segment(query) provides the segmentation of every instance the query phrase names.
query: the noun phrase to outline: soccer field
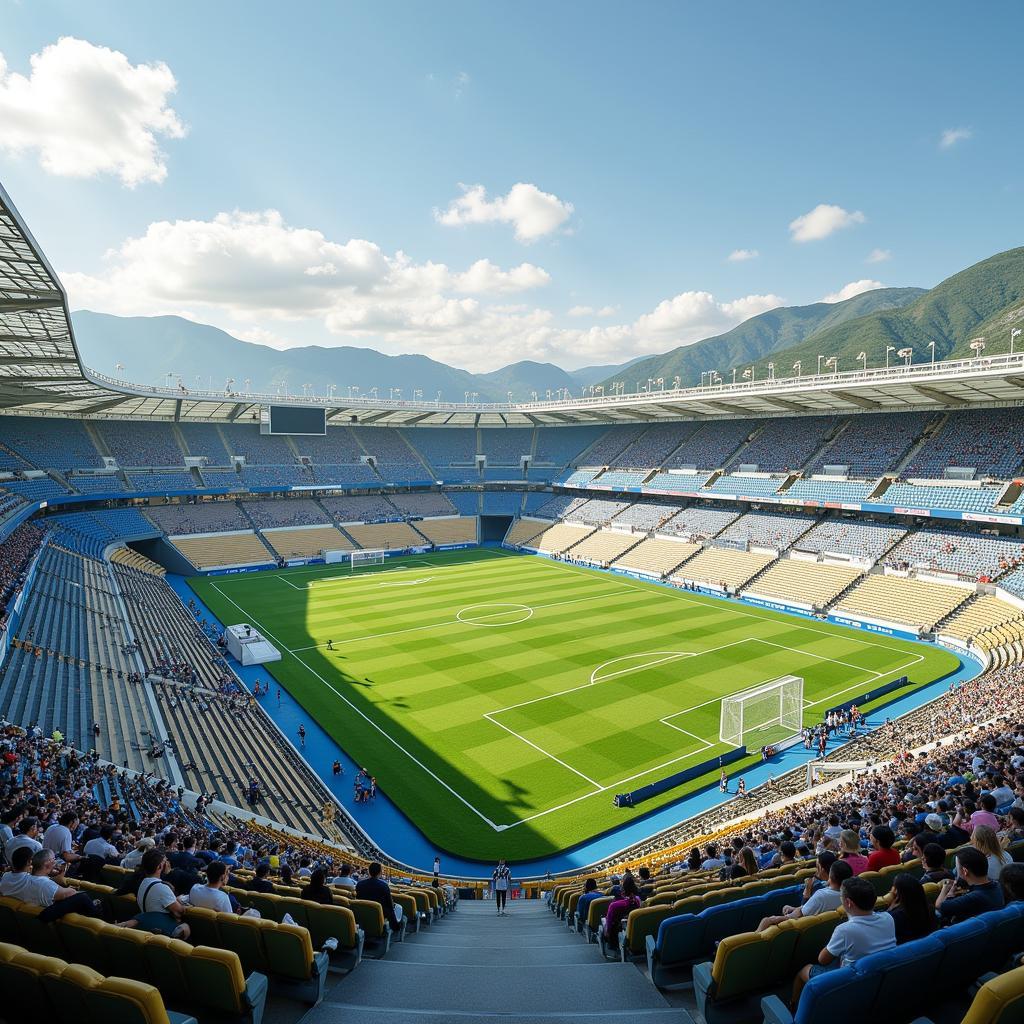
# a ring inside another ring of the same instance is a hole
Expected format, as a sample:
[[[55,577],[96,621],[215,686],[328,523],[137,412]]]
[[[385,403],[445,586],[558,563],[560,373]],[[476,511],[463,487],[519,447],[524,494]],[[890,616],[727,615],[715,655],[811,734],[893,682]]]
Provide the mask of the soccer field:
[[[439,848],[468,858],[526,860],[557,852],[650,811],[709,781],[694,781],[630,810],[613,807],[613,794],[650,783],[731,749],[718,741],[721,697],[789,673],[804,677],[805,721],[816,722],[827,707],[906,673],[915,687],[955,670],[958,660],[946,651],[776,613],[536,557],[484,549],[388,560],[385,565],[357,570],[341,564],[189,580],[195,592],[225,624],[249,620],[281,649],[282,660],[266,667]]]

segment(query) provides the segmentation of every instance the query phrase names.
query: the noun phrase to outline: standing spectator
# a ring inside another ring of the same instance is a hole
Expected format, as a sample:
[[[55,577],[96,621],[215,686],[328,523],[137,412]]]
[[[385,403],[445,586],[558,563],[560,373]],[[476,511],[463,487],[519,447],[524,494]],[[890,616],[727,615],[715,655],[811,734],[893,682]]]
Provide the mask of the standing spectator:
[[[501,858],[497,866],[492,873],[492,883],[495,895],[498,916],[503,916],[507,914],[506,906],[508,892],[511,880],[511,872],[504,858]]]
[[[304,724],[300,724],[298,731],[298,736],[299,734],[301,749],[305,747],[306,732]]]

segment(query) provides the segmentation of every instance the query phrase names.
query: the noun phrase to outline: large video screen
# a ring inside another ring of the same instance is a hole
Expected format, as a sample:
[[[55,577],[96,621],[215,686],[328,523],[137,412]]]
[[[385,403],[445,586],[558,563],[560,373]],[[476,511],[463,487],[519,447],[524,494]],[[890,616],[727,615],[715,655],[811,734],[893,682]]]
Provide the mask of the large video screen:
[[[270,420],[261,424],[261,432],[269,434],[326,435],[326,409],[321,409],[271,405],[268,410]]]

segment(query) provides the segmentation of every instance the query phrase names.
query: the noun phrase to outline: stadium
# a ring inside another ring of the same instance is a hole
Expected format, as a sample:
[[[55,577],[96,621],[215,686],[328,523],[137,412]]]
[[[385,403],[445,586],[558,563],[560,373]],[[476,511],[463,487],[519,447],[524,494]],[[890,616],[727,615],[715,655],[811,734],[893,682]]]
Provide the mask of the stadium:
[[[840,1024],[846,1020],[1012,1022],[1024,1006],[1024,420],[1023,249],[1010,250],[889,307],[852,307],[845,331],[927,301],[916,348],[884,345],[878,360],[799,352],[792,370],[770,349],[744,367],[656,377],[634,367],[635,382],[495,400],[356,388],[263,389],[168,372],[162,386],[99,371],[79,345],[67,287],[2,184],[0,191],[0,1019],[180,1024],[242,1020],[256,1024],[663,1021],[681,1024]],[[894,937],[857,954],[852,931],[863,918]],[[949,316],[949,295],[968,295],[973,319]]]

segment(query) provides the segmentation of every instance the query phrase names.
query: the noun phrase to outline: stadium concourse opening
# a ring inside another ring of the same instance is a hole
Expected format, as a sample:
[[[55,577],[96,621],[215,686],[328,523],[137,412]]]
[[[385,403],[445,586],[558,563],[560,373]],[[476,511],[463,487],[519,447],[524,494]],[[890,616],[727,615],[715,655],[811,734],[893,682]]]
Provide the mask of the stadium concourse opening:
[[[187,583],[220,620],[245,617],[278,646],[284,656],[268,670],[357,763],[369,766],[379,786],[435,846],[472,861],[503,856],[535,862],[632,824],[648,813],[717,782],[719,757],[734,758],[738,742],[720,740],[723,698],[797,672],[805,683],[798,718],[813,724],[832,706],[899,677],[911,677],[886,703],[960,669],[960,660],[944,649],[863,633],[535,556],[485,548],[397,558],[350,573],[337,566],[310,566],[229,576],[191,577]],[[672,777],[696,765],[706,766],[634,810],[614,806],[614,795]],[[800,730],[789,705],[782,719],[762,721],[769,741]],[[742,773],[762,761],[759,747],[735,760],[729,770]]]

